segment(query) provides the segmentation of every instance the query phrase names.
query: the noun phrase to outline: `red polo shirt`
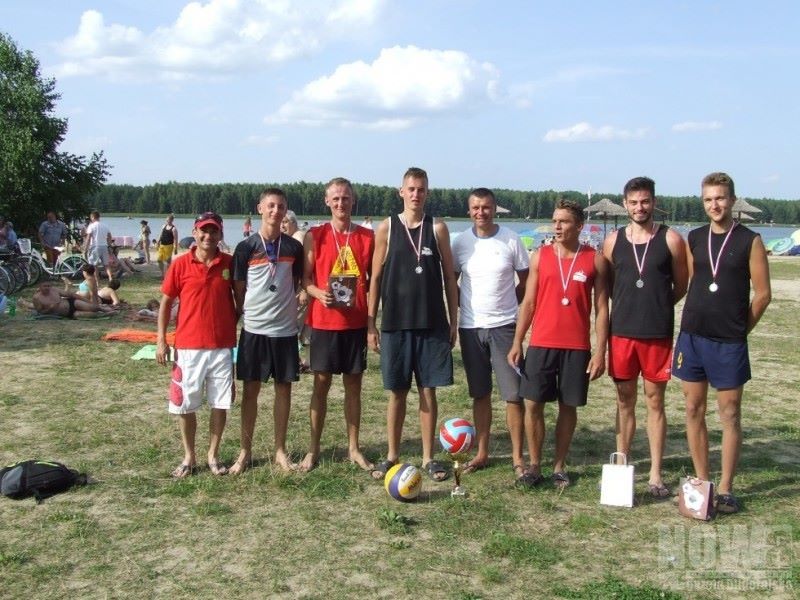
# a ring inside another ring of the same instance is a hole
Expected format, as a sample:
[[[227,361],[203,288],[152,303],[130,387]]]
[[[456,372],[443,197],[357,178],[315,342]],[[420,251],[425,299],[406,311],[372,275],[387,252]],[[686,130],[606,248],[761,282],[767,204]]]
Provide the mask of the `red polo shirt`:
[[[232,291],[232,257],[220,251],[208,267],[194,256],[197,249],[193,247],[190,251],[173,260],[162,283],[161,289],[164,294],[180,300],[175,337],[175,347],[181,349],[207,349],[230,348],[236,346],[236,325],[237,321]]]

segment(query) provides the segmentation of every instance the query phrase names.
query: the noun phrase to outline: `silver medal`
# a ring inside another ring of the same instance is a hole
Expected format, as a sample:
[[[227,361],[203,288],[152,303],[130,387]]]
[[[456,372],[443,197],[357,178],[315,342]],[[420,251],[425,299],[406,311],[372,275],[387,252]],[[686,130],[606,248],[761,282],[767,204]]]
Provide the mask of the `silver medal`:
[[[415,269],[415,273],[417,274],[421,274],[423,272],[423,268],[422,267],[418,265]]]
[[[637,280],[635,283],[636,287],[641,289],[642,288],[644,287],[644,281],[641,279],[637,279]]]
[[[717,282],[712,282],[708,287],[709,291],[713,293],[717,292],[717,291],[719,288],[718,284],[715,283]]]
[[[569,305],[569,300],[566,296],[561,299],[561,303],[564,307],[565,306]]]

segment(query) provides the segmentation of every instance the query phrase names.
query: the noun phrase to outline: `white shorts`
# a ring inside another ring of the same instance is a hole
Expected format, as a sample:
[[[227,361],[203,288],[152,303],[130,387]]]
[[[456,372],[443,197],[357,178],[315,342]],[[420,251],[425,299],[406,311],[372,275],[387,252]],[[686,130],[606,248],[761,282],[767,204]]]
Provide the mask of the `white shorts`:
[[[174,414],[186,414],[195,412],[201,407],[204,388],[210,408],[230,410],[234,395],[232,349],[176,349],[169,392],[169,413]]]
[[[90,248],[88,254],[88,263],[95,266],[107,266],[109,259],[109,251],[107,246],[95,246]]]

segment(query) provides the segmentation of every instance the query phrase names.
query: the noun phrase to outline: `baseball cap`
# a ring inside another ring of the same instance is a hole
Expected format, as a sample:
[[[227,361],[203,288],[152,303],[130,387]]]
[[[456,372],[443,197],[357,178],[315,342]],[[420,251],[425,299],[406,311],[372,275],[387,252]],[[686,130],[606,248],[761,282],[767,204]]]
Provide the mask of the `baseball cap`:
[[[223,229],[223,220],[219,215],[212,211],[208,211],[203,213],[196,218],[194,222],[194,227],[199,229],[206,225],[214,225],[221,230]]]

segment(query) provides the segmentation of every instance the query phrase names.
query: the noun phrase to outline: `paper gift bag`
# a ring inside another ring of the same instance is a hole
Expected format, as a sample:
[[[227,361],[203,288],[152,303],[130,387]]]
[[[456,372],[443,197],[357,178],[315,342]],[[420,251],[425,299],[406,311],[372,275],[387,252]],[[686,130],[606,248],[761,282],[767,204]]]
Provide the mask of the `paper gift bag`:
[[[687,517],[707,521],[712,519],[714,515],[713,501],[714,493],[714,486],[713,482],[703,480],[695,478],[681,478],[680,483],[678,508],[681,514]]]
[[[610,455],[609,464],[604,464],[602,468],[601,491],[600,503],[606,505],[613,506],[632,507],[634,495],[634,465],[627,465],[627,456],[623,453],[615,452]],[[621,457],[622,464],[617,463],[616,457]]]

